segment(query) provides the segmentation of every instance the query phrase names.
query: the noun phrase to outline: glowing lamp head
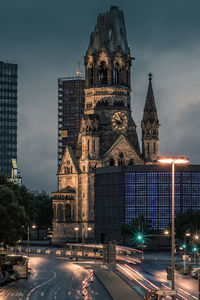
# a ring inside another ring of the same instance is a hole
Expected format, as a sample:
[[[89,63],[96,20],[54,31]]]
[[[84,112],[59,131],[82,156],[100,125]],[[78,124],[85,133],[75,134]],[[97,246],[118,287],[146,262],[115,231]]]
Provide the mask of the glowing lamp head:
[[[189,159],[188,158],[180,157],[162,157],[164,158],[159,158],[158,161],[160,163],[173,164],[171,163],[178,164],[184,164],[189,163]]]

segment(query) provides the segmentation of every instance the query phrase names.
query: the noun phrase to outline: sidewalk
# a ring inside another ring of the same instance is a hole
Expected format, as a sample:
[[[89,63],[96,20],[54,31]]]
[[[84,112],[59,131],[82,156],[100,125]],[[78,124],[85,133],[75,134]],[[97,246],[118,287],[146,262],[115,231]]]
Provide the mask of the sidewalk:
[[[140,296],[130,287],[119,277],[112,271],[110,270],[96,270],[94,272],[96,276],[104,286],[107,290],[111,296],[113,300],[141,300],[144,299]]]

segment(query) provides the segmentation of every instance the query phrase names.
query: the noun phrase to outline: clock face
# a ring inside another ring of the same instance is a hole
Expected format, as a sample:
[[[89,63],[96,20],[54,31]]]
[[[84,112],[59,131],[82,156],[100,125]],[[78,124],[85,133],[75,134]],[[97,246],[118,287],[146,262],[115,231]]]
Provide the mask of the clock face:
[[[115,129],[117,129],[122,130],[126,128],[128,124],[127,115],[126,117],[125,113],[121,112],[117,112],[113,115],[112,120],[112,124]]]

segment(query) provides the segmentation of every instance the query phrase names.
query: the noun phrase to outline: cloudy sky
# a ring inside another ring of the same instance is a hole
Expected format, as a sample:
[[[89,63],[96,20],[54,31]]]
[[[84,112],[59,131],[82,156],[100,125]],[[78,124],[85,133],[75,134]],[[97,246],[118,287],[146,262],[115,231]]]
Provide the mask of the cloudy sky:
[[[133,117],[138,127],[138,135],[141,140],[140,123],[147,90],[149,72],[153,72],[153,86],[161,125],[160,134],[160,155],[187,155],[193,164],[199,164],[200,140],[200,19],[200,0],[131,0],[115,1],[103,0],[0,0],[0,60],[12,62],[19,64],[18,113],[18,165],[22,173],[24,183],[30,190],[45,190],[49,193],[56,189],[57,143],[57,77],[74,76],[77,69],[77,61],[81,60],[83,69],[83,58],[89,42],[89,37],[95,26],[98,13],[108,11],[111,5],[118,5],[124,12],[129,44],[132,55],[137,59],[133,62],[132,71],[132,105]]]

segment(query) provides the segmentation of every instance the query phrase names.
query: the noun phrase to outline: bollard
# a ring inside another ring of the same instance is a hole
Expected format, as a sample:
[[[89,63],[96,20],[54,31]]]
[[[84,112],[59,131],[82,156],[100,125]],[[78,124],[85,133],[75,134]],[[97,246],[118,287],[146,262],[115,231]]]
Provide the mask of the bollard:
[[[90,277],[90,282],[94,282],[94,277],[93,270],[91,270]]]

